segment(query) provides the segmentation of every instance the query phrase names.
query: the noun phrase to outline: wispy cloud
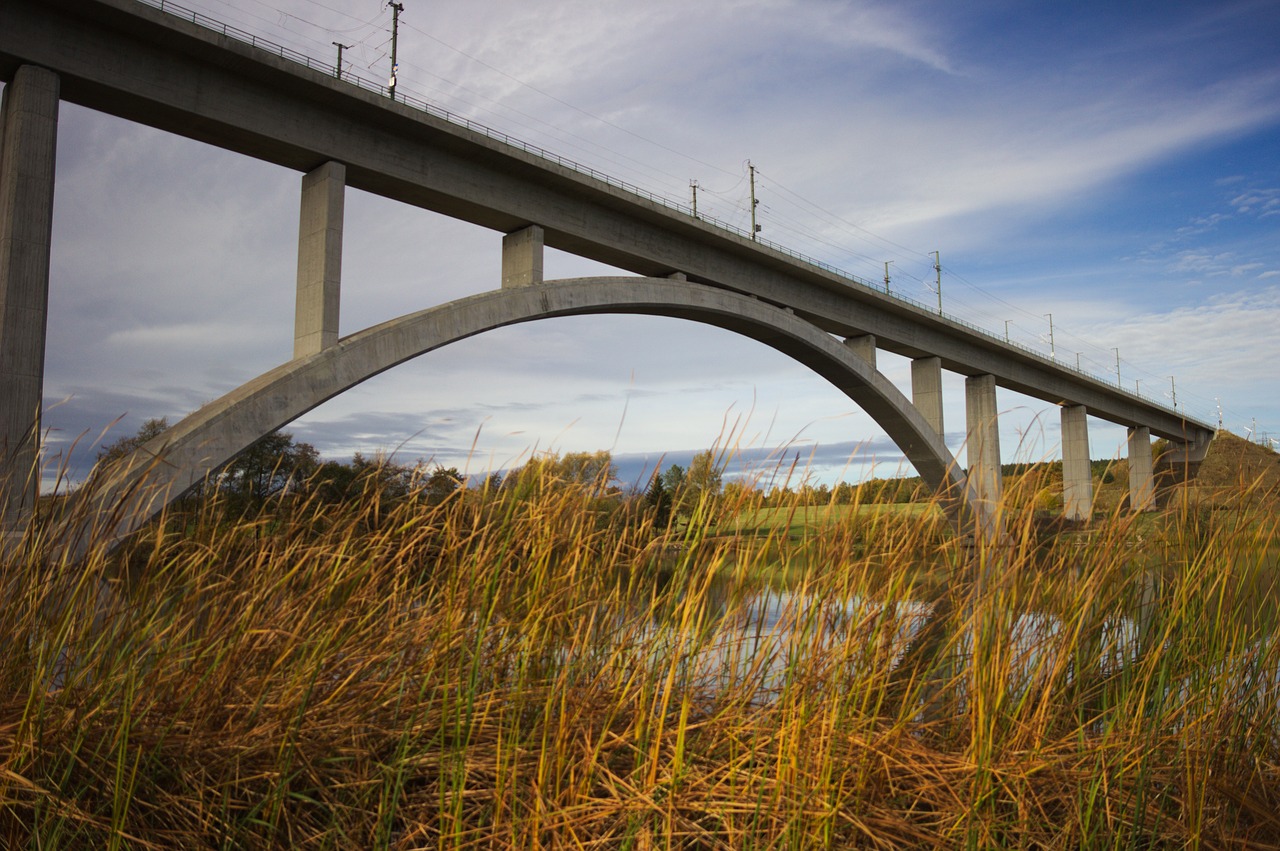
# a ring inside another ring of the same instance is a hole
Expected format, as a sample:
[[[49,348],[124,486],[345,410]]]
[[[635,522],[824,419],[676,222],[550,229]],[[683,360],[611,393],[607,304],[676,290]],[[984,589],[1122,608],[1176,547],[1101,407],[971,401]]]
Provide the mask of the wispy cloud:
[[[1238,195],[1231,199],[1230,205],[1240,214],[1251,214],[1263,217],[1280,214],[1280,189],[1257,189]]]
[[[1188,225],[1176,230],[1175,235],[1179,237],[1193,236],[1207,233],[1213,230],[1221,223],[1229,220],[1230,216],[1223,213],[1213,213],[1206,216],[1193,219]]]
[[[1218,295],[1197,306],[1183,307],[1167,312],[1152,311],[1107,324],[1106,334],[1124,342],[1123,351],[1126,363],[1158,365],[1165,371],[1163,376],[1144,371],[1138,377],[1146,378],[1149,389],[1156,380],[1162,388],[1169,374],[1174,374],[1184,400],[1195,399],[1203,417],[1217,396],[1236,400],[1237,407],[1246,407],[1250,402],[1272,404],[1274,397],[1256,398],[1257,388],[1273,386],[1280,355],[1280,342],[1273,330],[1280,326],[1280,285],[1256,290],[1240,290]]]
[[[798,1],[794,0],[518,3],[500,2],[408,7],[401,35],[402,89],[669,196],[685,198],[690,177],[705,182],[704,211],[742,220],[747,210],[746,158],[761,166],[763,234],[820,257],[839,255],[876,280],[890,257],[902,292],[933,276],[927,250],[968,257],[986,279],[1008,283],[991,319],[997,331],[1011,300],[1096,343],[1098,364],[1117,343],[1129,364],[1175,370],[1191,395],[1229,394],[1273,409],[1279,259],[1269,224],[1280,209],[1272,156],[1241,144],[1280,122],[1280,79],[1271,42],[1259,35],[1277,20],[1269,4],[1082,10],[1065,17],[1036,5]],[[60,436],[93,430],[114,419],[179,414],[290,356],[299,175],[65,105],[61,120],[48,379],[49,420]],[[835,472],[855,445],[894,465],[900,456],[842,395],[758,344],[685,322],[595,317],[506,329],[431,354],[328,404],[295,426],[340,457],[363,446],[464,461],[470,452],[503,466],[535,446],[612,447],[624,455],[711,444],[727,419],[748,414],[749,446],[818,445],[814,463]],[[342,332],[498,285],[501,236],[354,191],[347,194]],[[365,77],[384,73],[387,12],[274,0],[269,11],[242,0],[186,0],[186,4],[324,58],[339,31]],[[1168,175],[1227,141],[1235,145],[1231,160],[1195,173]],[[1203,186],[1214,201],[1161,219],[1172,199]],[[577,274],[590,264],[550,252],[548,274]],[[1118,192],[1150,191],[1119,220],[1109,208]],[[948,389],[951,431],[963,423],[962,389]],[[820,215],[783,200],[784,189],[833,214]],[[1096,219],[1090,230],[1062,224],[1070,212]],[[1132,188],[1158,171],[1164,184]],[[885,367],[906,386],[902,363]]]

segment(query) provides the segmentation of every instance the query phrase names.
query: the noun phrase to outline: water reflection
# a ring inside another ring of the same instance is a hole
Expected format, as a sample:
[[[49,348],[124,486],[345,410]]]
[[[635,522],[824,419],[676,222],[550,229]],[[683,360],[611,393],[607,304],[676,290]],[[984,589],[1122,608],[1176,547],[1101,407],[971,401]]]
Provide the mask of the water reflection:
[[[637,602],[629,616],[615,619],[613,634],[600,636],[605,654],[626,650],[637,664],[668,667],[672,685],[708,707],[729,698],[767,705],[801,677],[811,682],[821,676],[830,685],[876,682],[898,668],[934,612],[932,603],[913,600],[884,601],[857,594],[818,596],[802,587],[774,587],[716,575],[682,594],[658,594],[668,602],[660,607]],[[1139,658],[1140,625],[1130,617],[1106,619],[1090,642],[1064,634],[1061,618],[1042,612],[1020,612],[1001,617],[993,630],[960,617],[954,622],[965,626],[943,640],[943,654],[932,663],[948,672],[969,669],[975,652],[999,655],[1008,693],[1017,698],[1067,665],[1066,680],[1071,680],[1073,667],[1087,662],[1100,676],[1113,675]],[[975,651],[976,635],[994,636],[995,647]],[[962,677],[950,683],[962,705],[967,688]],[[658,578],[660,592],[669,592],[670,575]],[[1094,656],[1092,660],[1080,658],[1083,646]]]

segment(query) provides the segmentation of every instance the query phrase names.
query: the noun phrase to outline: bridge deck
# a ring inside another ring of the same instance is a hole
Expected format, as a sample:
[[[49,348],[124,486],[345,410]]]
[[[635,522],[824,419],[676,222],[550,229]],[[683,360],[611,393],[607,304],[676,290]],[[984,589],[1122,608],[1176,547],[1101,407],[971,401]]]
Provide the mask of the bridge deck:
[[[689,281],[739,292],[788,308],[826,332],[844,337],[873,334],[880,348],[908,357],[939,356],[944,368],[967,376],[991,374],[1000,386],[1050,402],[1083,405],[1095,416],[1182,442],[1211,435],[1212,427],[967,325],[883,293],[874,288],[522,148],[340,80],[325,72],[131,0],[6,0],[0,7],[0,78],[8,81],[22,63],[40,65],[60,74],[62,99],[306,173],[330,159],[346,164],[349,186],[506,233],[534,223],[544,228],[547,245],[641,275],[660,276],[682,271]]]

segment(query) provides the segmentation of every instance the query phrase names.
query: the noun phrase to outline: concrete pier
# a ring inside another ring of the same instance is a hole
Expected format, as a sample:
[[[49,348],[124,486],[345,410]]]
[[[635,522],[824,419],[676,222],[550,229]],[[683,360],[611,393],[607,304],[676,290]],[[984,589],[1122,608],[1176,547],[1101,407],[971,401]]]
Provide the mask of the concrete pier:
[[[531,225],[522,229],[505,235],[502,244],[502,288],[508,288],[543,283],[544,229],[536,225]]]
[[[314,354],[335,344],[339,335],[340,289],[346,168],[341,163],[327,162],[304,176],[302,181],[295,323],[294,357],[298,358]]]
[[[912,393],[913,404],[924,418],[940,436],[944,435],[942,380],[942,366],[940,357],[925,357],[913,359],[911,367]]]
[[[845,339],[843,344],[849,349],[871,365],[874,370],[877,364],[876,343],[875,335],[869,335],[852,336]]]
[[[867,413],[901,449],[927,486],[942,496],[945,514],[967,535],[970,519],[985,530],[991,525],[975,506],[963,509],[969,497],[964,474],[903,393],[886,378],[855,357],[833,336],[776,306],[727,290],[712,290],[670,279],[617,276],[546,282],[543,286],[495,289],[404,316],[343,337],[342,343],[300,361],[288,361],[197,410],[165,432],[164,464],[120,465],[98,487],[83,489],[65,513],[69,528],[54,539],[76,548],[88,539],[79,531],[105,517],[121,519],[109,534],[125,536],[175,497],[258,439],[353,386],[419,355],[491,330],[552,317],[639,314],[700,322],[751,338],[784,356],[806,364]]]
[[[995,377],[991,375],[979,375],[966,378],[966,414],[967,436],[966,444],[968,475],[979,503],[990,516],[997,517],[1002,494],[1002,479]]]
[[[1137,512],[1152,511],[1156,509],[1152,451],[1149,427],[1138,427],[1128,429],[1129,482],[1130,502],[1131,510]]]
[[[60,84],[58,75],[37,66],[22,66],[4,91],[0,114],[0,534],[19,534],[34,508],[39,492],[40,421],[47,318],[55,163]]]
[[[1078,405],[1064,405],[1061,410],[1064,516],[1069,520],[1088,520],[1092,515],[1093,488],[1088,435],[1086,407]]]
[[[165,466],[174,494],[263,435],[362,379],[430,350],[420,333],[430,326],[437,346],[456,340],[456,316],[470,315],[470,334],[553,316],[645,313],[707,323],[757,340],[813,369],[873,417],[933,487],[970,505],[951,513],[959,525],[975,518],[987,540],[999,535],[1000,459],[994,386],[1047,402],[1085,407],[1090,417],[1142,428],[1141,450],[1133,447],[1135,507],[1153,503],[1149,441],[1154,435],[1188,447],[1186,470],[1213,426],[959,322],[851,281],[840,273],[688,214],[681,204],[669,204],[557,157],[371,91],[202,23],[185,21],[147,4],[105,0],[0,0],[0,80],[8,83],[0,128],[0,476],[14,485],[0,491],[0,521],[30,510],[35,497],[58,99],[308,175],[303,184],[295,352],[311,352],[241,386],[215,408],[205,405],[173,429]],[[419,310],[336,344],[343,185],[504,234],[500,288],[438,307],[427,319]],[[943,441],[942,368],[967,376],[970,477],[964,475]],[[841,341],[873,335],[875,350],[912,360],[912,403]],[[544,283],[544,245],[620,270],[625,277]],[[141,479],[119,480],[96,505],[102,518],[115,517]],[[149,485],[147,511],[169,496]],[[234,427],[212,415],[236,410]],[[989,513],[976,503],[979,486]],[[363,339],[367,354],[352,353]]]

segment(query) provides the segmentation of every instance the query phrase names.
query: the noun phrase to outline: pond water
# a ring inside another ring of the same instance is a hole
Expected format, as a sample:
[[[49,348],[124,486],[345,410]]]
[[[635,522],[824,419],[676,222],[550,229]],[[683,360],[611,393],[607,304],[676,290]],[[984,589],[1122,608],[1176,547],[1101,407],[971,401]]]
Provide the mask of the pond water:
[[[643,610],[645,621],[638,629],[634,620],[618,619],[613,635],[602,635],[597,652],[610,653],[624,643],[653,665],[674,665],[673,683],[710,704],[727,695],[751,695],[752,702],[767,703],[776,700],[792,679],[822,673],[853,682],[875,669],[887,671],[897,664],[928,622],[934,608],[929,603],[912,600],[886,602],[861,595],[819,598],[801,588],[738,583],[724,575],[713,576],[692,606],[676,606],[664,611]],[[1001,625],[1009,639],[1001,643],[1008,662],[1008,688],[1018,694],[1055,666],[1068,641],[1059,618],[1039,612],[1012,613]],[[1105,674],[1137,659],[1140,629],[1132,618],[1105,620],[1094,645],[1098,650],[1098,668]],[[955,671],[962,668],[973,651],[974,631],[969,628],[947,639],[947,659]]]

